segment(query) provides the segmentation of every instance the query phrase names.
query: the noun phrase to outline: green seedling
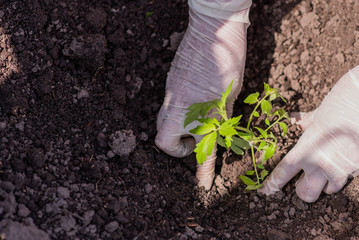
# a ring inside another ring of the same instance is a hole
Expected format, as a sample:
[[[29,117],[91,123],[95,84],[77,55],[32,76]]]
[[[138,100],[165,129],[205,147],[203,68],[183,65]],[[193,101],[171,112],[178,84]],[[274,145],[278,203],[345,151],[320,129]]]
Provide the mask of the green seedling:
[[[226,108],[227,101],[232,87],[233,81],[222,95],[221,99],[216,99],[208,102],[196,103],[187,108],[186,119],[185,117],[184,127],[194,121],[199,121],[200,125],[190,131],[191,133],[204,136],[195,148],[196,158],[199,164],[203,164],[206,159],[212,152],[216,143],[221,146],[227,149],[231,149],[236,155],[244,155],[246,149],[250,151],[253,163],[254,169],[246,172],[245,175],[241,175],[240,178],[246,186],[246,190],[255,190],[261,188],[264,180],[268,173],[264,166],[266,161],[272,157],[276,151],[277,139],[271,130],[274,126],[278,125],[282,131],[283,138],[288,131],[288,125],[283,121],[289,118],[288,114],[282,109],[275,110],[271,104],[275,99],[280,98],[285,102],[285,100],[278,92],[276,88],[271,88],[268,84],[264,83],[264,93],[262,98],[258,92],[249,95],[243,102],[255,106],[245,127],[240,126],[240,122],[242,115],[236,117],[228,118]],[[257,126],[253,126],[253,118],[260,118],[260,111],[265,122]],[[256,162],[255,155],[256,152],[261,152],[261,159]],[[209,117],[209,112],[215,117]],[[266,126],[261,128],[260,126]]]
[[[154,12],[152,11],[148,11],[150,12],[146,12],[145,16],[145,20],[146,19],[151,16]]]

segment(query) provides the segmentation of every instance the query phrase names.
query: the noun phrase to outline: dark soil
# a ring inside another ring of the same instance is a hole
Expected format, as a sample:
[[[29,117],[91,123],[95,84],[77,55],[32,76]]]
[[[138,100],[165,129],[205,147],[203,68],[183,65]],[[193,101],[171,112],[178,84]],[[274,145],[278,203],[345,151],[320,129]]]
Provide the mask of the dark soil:
[[[280,192],[270,197],[261,196],[254,192],[246,192],[238,180],[238,175],[251,168],[248,158],[239,159],[222,152],[218,154],[217,175],[212,190],[207,192],[197,187],[193,169],[194,159],[192,155],[184,160],[169,157],[154,146],[156,114],[163,100],[166,76],[178,42],[188,23],[188,9],[186,0],[167,1],[161,0],[152,1],[108,0],[95,1],[45,0],[0,0],[0,239],[138,239],[359,239],[359,179],[353,179],[339,194],[324,195],[314,204],[303,203],[295,194],[295,179]],[[359,63],[359,2],[355,0],[326,1],[312,0],[257,0],[251,8],[251,25],[248,30],[248,51],[244,87],[235,106],[235,113],[247,114],[250,110],[241,103],[245,96],[255,91],[261,91],[263,80],[276,88],[290,101],[284,108],[288,111],[313,111],[340,77]],[[293,147],[302,132],[291,126],[287,137],[280,142],[279,150],[270,164],[270,169]]]

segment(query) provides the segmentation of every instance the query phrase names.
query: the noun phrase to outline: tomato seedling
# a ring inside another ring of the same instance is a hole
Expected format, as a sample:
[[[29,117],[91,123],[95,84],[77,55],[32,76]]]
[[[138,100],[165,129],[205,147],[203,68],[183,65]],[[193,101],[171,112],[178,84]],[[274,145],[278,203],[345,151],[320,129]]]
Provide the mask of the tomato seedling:
[[[282,109],[275,110],[271,104],[275,99],[280,98],[285,102],[285,100],[278,92],[276,88],[271,88],[268,84],[264,83],[264,93],[262,98],[258,92],[249,95],[243,102],[254,106],[255,105],[247,123],[246,127],[239,126],[242,115],[236,117],[228,118],[226,108],[226,104],[232,87],[233,81],[222,95],[221,99],[216,99],[211,101],[200,103],[196,103],[188,107],[184,124],[184,128],[193,121],[197,121],[202,124],[189,131],[192,133],[204,136],[201,141],[197,144],[195,150],[197,162],[201,165],[212,152],[216,143],[225,148],[230,149],[236,154],[243,155],[246,150],[250,150],[253,163],[254,169],[246,172],[245,175],[241,175],[240,179],[247,185],[246,190],[256,190],[263,186],[262,182],[269,173],[264,166],[265,162],[274,155],[277,144],[277,139],[271,130],[275,125],[279,125],[283,138],[287,132],[289,126],[283,121],[289,118],[288,114]],[[260,118],[259,110],[263,116],[265,129],[257,126],[252,127],[253,118]],[[261,160],[257,163],[255,156],[255,152],[261,152]],[[212,114],[207,114],[213,109]],[[216,116],[211,117],[207,115]]]

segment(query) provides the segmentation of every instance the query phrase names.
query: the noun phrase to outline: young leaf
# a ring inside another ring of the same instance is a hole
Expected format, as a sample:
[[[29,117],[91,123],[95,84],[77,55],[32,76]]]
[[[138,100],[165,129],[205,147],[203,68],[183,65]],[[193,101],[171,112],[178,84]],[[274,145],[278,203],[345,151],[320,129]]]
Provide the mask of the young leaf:
[[[271,132],[267,135],[269,136],[267,137],[273,139],[276,143],[277,141],[275,135]]]
[[[270,120],[269,122],[268,118],[265,119],[265,124],[269,126],[270,124]]]
[[[256,166],[260,169],[264,170],[265,169],[263,165],[264,164],[259,164]]]
[[[255,185],[255,182],[249,178],[243,175],[239,176],[239,177],[243,182],[245,184],[248,186]]]
[[[228,124],[233,126],[237,126],[238,125],[240,120],[242,116],[243,115],[241,115],[237,117],[231,118],[224,123],[224,124]]]
[[[215,107],[218,100],[213,100],[213,101],[201,103],[197,103],[193,104],[187,108],[188,112],[186,113],[186,117],[184,123],[184,127],[185,127],[192,122],[196,120],[199,116],[204,117],[205,117],[208,112],[211,108]]]
[[[265,161],[272,157],[274,154],[276,149],[276,145],[272,144],[266,149],[266,151],[265,152],[263,161]]]
[[[259,117],[259,113],[256,111],[254,111],[253,114],[254,117]]]
[[[246,141],[240,138],[233,136],[232,139],[233,137],[232,145],[238,146],[240,148],[244,149],[248,149],[250,148],[250,144]]]
[[[231,146],[231,150],[238,155],[244,155],[244,151],[239,147],[236,145],[232,144]]]
[[[269,99],[269,101],[273,101],[274,100],[280,96],[278,92],[277,91],[274,93],[270,94]]]
[[[227,148],[224,140],[220,135],[221,134],[217,134],[217,143],[221,146],[225,148]]]
[[[150,11],[148,12],[146,12],[145,17],[146,19],[154,13],[155,12]]]
[[[195,150],[193,151],[196,153],[196,157],[197,161],[201,166],[205,160],[206,162],[206,157],[212,153],[217,137],[217,132],[212,132],[204,137],[196,146]]]
[[[219,129],[219,133],[223,136],[232,136],[237,134],[237,132],[233,126],[229,124],[228,125],[226,121],[225,123],[220,126]]]
[[[259,94],[257,91],[256,93],[250,94],[244,101],[244,103],[251,104],[257,103],[258,102],[258,98]]]
[[[266,96],[267,95],[277,94],[276,93],[279,95],[277,91],[277,89],[273,88],[272,88],[266,83],[264,83],[264,88]]]
[[[272,106],[270,102],[271,101],[263,100],[261,103],[261,109],[263,114],[264,114],[270,115],[271,109],[272,111]]]
[[[279,109],[278,111],[279,115],[279,117],[283,117],[289,119],[288,113],[284,110],[283,109]]]
[[[263,179],[267,176],[269,172],[268,171],[264,169],[264,170],[261,171],[260,175],[260,179],[263,180],[265,180]]]
[[[266,83],[264,83],[264,87],[265,93],[267,96],[268,94],[272,88]]]
[[[201,117],[205,117],[210,109],[211,109],[217,106],[219,102],[219,100],[218,99],[214,99],[214,100],[207,102],[207,104],[201,108],[201,109],[200,113]]]
[[[268,136],[266,132],[262,129],[258,127],[254,127],[262,134],[260,135],[264,138],[267,138]]]
[[[226,138],[224,139],[226,148],[227,150],[230,146],[231,148],[232,142],[232,136],[228,135],[224,137]]]
[[[247,190],[256,190],[263,187],[265,185],[261,184],[257,184],[253,185],[250,185],[245,188]]]
[[[216,118],[201,118],[196,120],[203,124],[209,124],[220,125],[220,124]]]
[[[283,122],[278,122],[279,125],[283,132],[282,135],[284,137],[286,135],[288,128],[287,124]]]
[[[186,113],[186,117],[184,123],[184,128],[189,124],[197,119],[200,113],[201,109],[201,106],[204,104],[199,103],[195,103],[187,108],[188,112]]]
[[[263,149],[266,144],[266,141],[261,141],[257,149],[257,151],[259,151]]]
[[[227,99],[229,95],[233,84],[233,79],[232,81],[225,91],[225,92],[222,93],[221,101],[218,103],[218,107],[221,109],[224,109],[225,107],[225,105],[227,101]]]
[[[254,171],[252,170],[249,171],[248,172],[247,170],[246,175],[251,176],[254,174]]]
[[[252,134],[245,132],[238,132],[237,134],[245,140],[249,141],[252,137],[254,135]]]
[[[210,123],[208,124],[200,125],[193,129],[188,132],[199,135],[202,135],[207,134],[215,130],[216,130],[216,126],[214,124],[210,124]]]

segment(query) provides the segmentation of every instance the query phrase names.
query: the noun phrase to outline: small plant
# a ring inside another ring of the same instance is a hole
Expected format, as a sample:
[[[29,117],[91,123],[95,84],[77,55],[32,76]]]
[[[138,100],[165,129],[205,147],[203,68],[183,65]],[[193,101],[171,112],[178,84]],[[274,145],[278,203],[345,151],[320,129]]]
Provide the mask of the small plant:
[[[242,115],[236,117],[228,118],[226,110],[226,103],[232,87],[233,81],[222,95],[221,99],[216,99],[208,102],[200,103],[196,103],[187,108],[186,118],[184,123],[184,127],[196,120],[202,124],[191,130],[191,133],[204,136],[195,148],[196,158],[199,164],[203,164],[206,159],[212,152],[216,143],[225,148],[230,149],[235,153],[242,156],[246,150],[250,150],[253,162],[254,170],[247,171],[245,175],[241,175],[240,179],[247,185],[246,189],[251,190],[260,189],[263,185],[262,183],[268,173],[264,166],[265,162],[274,155],[277,143],[277,139],[274,134],[270,131],[275,125],[279,125],[282,131],[283,138],[288,130],[288,125],[282,121],[288,119],[288,115],[283,109],[275,110],[272,106],[272,102],[279,97],[285,102],[285,100],[278,92],[276,88],[271,88],[268,84],[264,83],[264,95],[261,99],[258,92],[249,95],[243,102],[255,106],[250,116],[246,127],[239,126]],[[259,108],[263,116],[265,129],[257,126],[252,127],[252,119],[260,117]],[[262,158],[258,164],[255,159],[255,152],[262,152]],[[213,113],[219,117],[209,117],[208,114],[211,109],[215,109]]]
[[[154,12],[152,11],[148,11],[147,13],[146,11],[145,18],[146,19],[151,16]]]

